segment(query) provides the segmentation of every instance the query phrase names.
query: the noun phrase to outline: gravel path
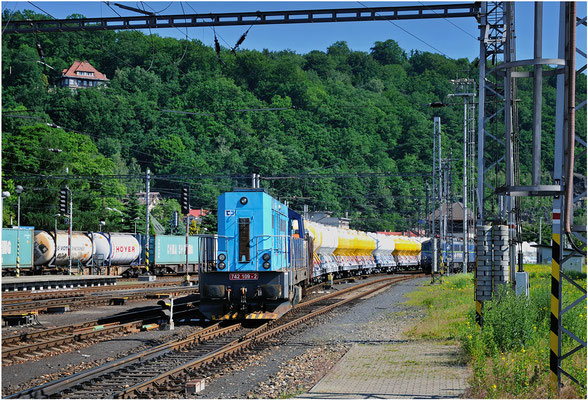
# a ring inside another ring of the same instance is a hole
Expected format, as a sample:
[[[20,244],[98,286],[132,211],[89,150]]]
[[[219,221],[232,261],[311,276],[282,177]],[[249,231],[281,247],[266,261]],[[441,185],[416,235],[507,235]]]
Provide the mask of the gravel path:
[[[369,344],[396,343],[401,333],[412,320],[422,317],[419,311],[402,304],[405,300],[404,296],[427,278],[423,278],[406,282],[402,282],[355,304],[319,317],[306,326],[298,329],[288,337],[275,343],[272,347],[257,355],[245,365],[245,361],[235,362],[233,369],[220,376],[207,377],[206,389],[193,397],[208,398],[279,398],[294,396],[305,392],[314,386],[347,351],[355,343]]]

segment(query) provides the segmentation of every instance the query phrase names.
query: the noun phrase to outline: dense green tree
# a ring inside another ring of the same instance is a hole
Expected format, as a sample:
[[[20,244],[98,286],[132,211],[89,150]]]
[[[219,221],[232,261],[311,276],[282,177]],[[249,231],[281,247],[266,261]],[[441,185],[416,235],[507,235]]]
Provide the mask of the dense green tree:
[[[391,39],[389,39],[383,42],[377,40],[371,50],[371,54],[376,61],[383,65],[394,64],[402,64],[407,61],[407,56],[405,51],[401,48],[397,42]]]
[[[462,102],[451,103],[446,96],[454,91],[450,79],[463,76],[477,77],[476,63],[423,51],[406,52],[392,39],[375,42],[369,52],[353,51],[345,41],[334,42],[325,52],[316,50],[303,55],[289,51],[221,50],[221,64],[214,50],[197,40],[174,39],[132,31],[111,31],[4,35],[2,43],[3,161],[3,189],[12,191],[17,183],[26,187],[23,196],[23,223],[46,229],[52,227],[60,187],[67,184],[74,190],[74,229],[97,229],[99,220],[107,220],[108,230],[133,230],[137,204],[134,194],[143,190],[145,169],[168,178],[157,178],[157,187],[166,198],[178,197],[178,180],[191,183],[193,207],[215,210],[217,196],[224,191],[249,185],[251,173],[280,176],[307,173],[315,178],[262,180],[262,185],[275,196],[288,201],[294,209],[329,210],[339,215],[349,214],[355,226],[368,230],[404,230],[415,226],[423,207],[424,190],[432,164],[432,118],[442,117],[443,153],[455,157],[454,188],[461,187]],[[521,175],[522,183],[530,182],[532,119],[532,80],[518,79]],[[109,86],[74,91],[56,86],[60,71],[76,60],[87,60],[110,79]],[[547,154],[553,149],[555,90],[554,74],[544,81],[543,144]],[[546,206],[539,200],[524,199],[522,218],[530,224],[529,236],[537,232],[535,215]],[[166,199],[153,213],[166,226],[178,201]],[[44,16],[31,11],[16,12],[4,11],[4,19],[40,19]],[[585,139],[587,111],[583,107],[577,111],[577,132]],[[6,200],[3,219],[6,224],[15,214],[15,196]],[[586,75],[578,75],[577,103],[586,100]],[[550,181],[553,158],[543,158],[542,171],[545,182]],[[43,48],[46,61],[56,72],[38,63],[37,43]],[[453,104],[441,109],[430,109],[428,104],[439,100]],[[67,166],[71,179],[46,178],[64,174]],[[505,178],[491,169],[487,175],[498,180]],[[577,157],[580,168],[586,169],[586,157]],[[94,178],[74,180],[75,175],[90,175]],[[138,229],[145,229],[142,209]],[[367,173],[360,178],[346,176],[356,173]],[[48,148],[61,148],[61,153],[50,152]],[[14,180],[26,175],[27,181]]]

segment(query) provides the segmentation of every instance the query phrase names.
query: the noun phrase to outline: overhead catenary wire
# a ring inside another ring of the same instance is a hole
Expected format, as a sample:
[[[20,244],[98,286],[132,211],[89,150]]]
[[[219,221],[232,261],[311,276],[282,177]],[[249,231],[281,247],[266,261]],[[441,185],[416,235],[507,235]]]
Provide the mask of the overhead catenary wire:
[[[376,172],[351,172],[349,173],[317,174],[296,174],[268,176],[260,176],[261,180],[305,179],[319,179],[377,177],[383,178],[394,177],[399,177],[403,178],[410,177],[429,177],[432,172],[414,173],[398,173]],[[20,175],[7,175],[6,178],[13,179],[21,179],[26,180],[42,178],[47,179],[64,179],[83,180],[91,178],[96,179],[145,179],[144,174],[111,174],[95,175],[73,174],[69,175],[47,174],[40,174],[36,176]],[[189,175],[167,174],[151,174],[151,179],[177,179],[183,182],[188,181],[207,179],[251,179],[251,174],[211,174]]]
[[[152,57],[151,62],[149,68],[145,71],[149,71],[153,65],[155,55],[155,51],[153,39],[151,31],[151,28],[149,28],[150,35],[151,37],[152,53]],[[120,17],[122,17],[115,9],[110,6],[110,2],[108,1],[103,2],[115,13]],[[134,31],[138,33],[146,40],[147,40],[142,33],[135,29],[131,29]],[[120,7],[121,5],[115,3],[115,5],[116,5]]]
[[[447,21],[449,23],[457,28],[477,41],[479,40],[478,38],[465,30],[447,18],[444,17],[443,19]],[[442,15],[438,13],[438,12],[431,8],[427,7],[423,2],[419,1],[419,3],[425,7],[429,8],[432,12],[438,15]]]
[[[388,22],[421,42],[431,48],[448,58],[453,60],[453,58],[449,56],[445,53],[417,36],[399,25],[390,20],[386,20],[386,22]],[[358,0],[358,4],[359,4],[366,8],[371,10],[371,8],[365,4],[359,1]],[[380,16],[380,14],[376,12],[376,15]]]
[[[218,33],[218,37],[230,48],[230,44],[219,34]],[[192,12],[193,10],[195,14],[198,14],[196,10],[193,8],[189,2],[186,2],[186,5],[192,9]],[[212,29],[216,37],[216,35],[217,35],[215,31],[213,26],[209,27]]]
[[[2,34],[4,34],[5,31],[8,26],[9,25],[12,18],[14,14],[16,8],[18,4],[16,1],[12,11],[9,16],[8,21],[7,20],[6,24],[2,30]]]
[[[58,125],[52,122],[45,122],[46,126],[57,129],[62,129],[62,130],[76,133],[97,139],[101,139],[98,135],[92,134],[69,128]],[[132,148],[130,144],[126,146],[129,151],[136,154],[140,154],[144,156],[152,157],[153,155],[150,153],[145,152]],[[158,156],[161,160],[170,163],[174,161],[162,156]],[[37,119],[46,121],[45,119],[36,117],[26,117],[29,119]],[[25,118],[25,116],[15,116],[13,117]]]

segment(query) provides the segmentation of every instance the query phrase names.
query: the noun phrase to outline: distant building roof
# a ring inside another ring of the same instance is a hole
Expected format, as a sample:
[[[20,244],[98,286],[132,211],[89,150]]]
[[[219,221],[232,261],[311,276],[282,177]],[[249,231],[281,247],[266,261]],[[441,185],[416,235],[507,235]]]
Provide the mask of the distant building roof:
[[[108,81],[108,79],[105,75],[100,72],[87,61],[76,61],[67,69],[62,69],[62,75],[66,77],[79,78],[83,76],[84,79],[88,79],[104,81]],[[83,75],[82,75],[77,72],[83,72]]]
[[[453,221],[463,221],[464,217],[464,208],[463,203],[459,202],[454,202],[452,206]],[[468,208],[468,220],[474,220],[475,218],[471,210]],[[439,218],[439,209],[434,210],[434,218]],[[443,204],[442,209],[445,214],[448,209],[447,204]],[[427,218],[428,221],[432,220],[430,214]]]
[[[189,215],[195,218],[198,218],[203,217],[210,213],[210,210],[200,209],[191,209],[189,213]]]

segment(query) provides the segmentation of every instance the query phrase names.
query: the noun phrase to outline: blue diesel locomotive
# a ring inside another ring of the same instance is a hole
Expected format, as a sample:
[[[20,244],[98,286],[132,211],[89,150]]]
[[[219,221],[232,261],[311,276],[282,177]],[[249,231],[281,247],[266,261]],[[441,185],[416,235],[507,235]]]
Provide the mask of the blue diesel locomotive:
[[[201,295],[200,310],[208,319],[274,319],[288,310],[301,299],[303,287],[308,283],[310,277],[308,241],[297,232],[305,232],[303,221],[301,216],[260,189],[241,189],[236,191],[222,194],[218,199],[218,244],[217,259],[214,265],[201,267],[199,274],[199,286]]]

